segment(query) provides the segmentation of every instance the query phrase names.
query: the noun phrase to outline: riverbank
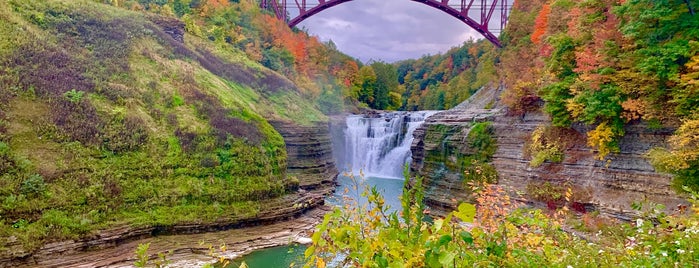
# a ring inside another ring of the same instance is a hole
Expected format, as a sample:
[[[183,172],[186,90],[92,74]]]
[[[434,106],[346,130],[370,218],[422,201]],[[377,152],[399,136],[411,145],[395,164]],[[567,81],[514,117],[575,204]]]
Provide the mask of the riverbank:
[[[210,246],[216,249],[216,255],[231,258],[237,257],[258,249],[289,244],[301,237],[307,237],[329,208],[323,205],[325,196],[333,189],[324,189],[298,194],[295,199],[287,197],[275,201],[281,206],[271,206],[259,215],[255,220],[235,220],[210,224],[203,224],[180,225],[168,227],[123,227],[103,231],[91,237],[79,240],[63,241],[46,244],[40,249],[27,257],[0,260],[0,267],[132,267],[135,260],[135,251],[138,245],[150,243],[149,256],[156,259],[159,252],[172,252],[167,257],[173,267],[191,267],[216,261],[214,257],[208,255]],[[227,246],[225,251],[218,250],[223,243]]]

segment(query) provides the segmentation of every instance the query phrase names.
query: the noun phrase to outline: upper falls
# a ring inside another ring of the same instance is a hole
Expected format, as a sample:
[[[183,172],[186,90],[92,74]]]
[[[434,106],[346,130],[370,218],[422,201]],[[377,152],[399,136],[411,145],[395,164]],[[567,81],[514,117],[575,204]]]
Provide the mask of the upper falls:
[[[338,162],[338,168],[344,171],[349,171],[356,175],[361,172],[366,176],[390,178],[402,178],[405,164],[411,162],[411,154],[410,147],[413,140],[413,131],[424,122],[425,118],[435,113],[434,111],[421,111],[417,112],[389,112],[372,115],[352,115],[347,117],[345,121],[343,145],[335,147],[342,150]]]

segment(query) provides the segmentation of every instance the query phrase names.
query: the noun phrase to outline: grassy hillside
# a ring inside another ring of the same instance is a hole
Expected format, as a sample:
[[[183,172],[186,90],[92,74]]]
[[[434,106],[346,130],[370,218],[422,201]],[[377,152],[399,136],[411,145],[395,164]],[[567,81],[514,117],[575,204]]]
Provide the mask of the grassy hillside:
[[[48,240],[74,238],[96,230],[122,224],[141,225],[169,225],[185,222],[209,222],[226,218],[254,216],[262,204],[257,201],[282,195],[295,187],[295,182],[285,178],[286,154],[283,139],[267,121],[271,119],[308,124],[326,119],[289,80],[248,59],[244,52],[184,33],[185,23],[175,19],[126,10],[89,1],[58,0],[40,1],[2,0],[0,4],[0,237],[7,242],[16,238],[28,249],[35,248]]]

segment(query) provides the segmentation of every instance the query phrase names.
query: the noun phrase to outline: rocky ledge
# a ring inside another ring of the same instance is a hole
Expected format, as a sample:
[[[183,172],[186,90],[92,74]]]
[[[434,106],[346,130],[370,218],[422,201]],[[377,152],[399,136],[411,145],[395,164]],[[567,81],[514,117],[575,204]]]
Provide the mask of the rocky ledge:
[[[0,259],[0,267],[131,267],[135,261],[135,251],[138,244],[151,243],[149,251],[151,258],[157,258],[157,252],[171,252],[167,259],[174,264],[169,267],[191,267],[199,264],[215,262],[216,258],[208,255],[210,246],[217,250],[224,243],[227,247],[226,251],[216,251],[216,255],[233,258],[257,249],[289,244],[301,237],[307,237],[315,226],[329,209],[323,205],[325,196],[329,193],[323,189],[307,192],[293,194],[271,200],[262,205],[266,207],[253,218],[236,218],[209,224],[193,223],[185,223],[167,227],[157,226],[140,227],[126,226],[117,227],[99,232],[90,237],[78,240],[62,241],[47,244],[32,254],[21,258],[8,258]]]
[[[463,176],[460,165],[463,157],[467,157],[476,153],[469,146],[468,135],[475,123],[488,121],[492,121],[496,115],[500,114],[500,110],[492,109],[453,109],[435,114],[426,119],[424,124],[417,128],[414,133],[414,139],[411,148],[412,156],[411,173],[424,177],[425,195],[425,203],[433,209],[433,213],[440,215],[455,209],[457,205],[457,200],[471,200],[470,192],[463,183]]]
[[[275,121],[271,122],[274,127],[284,138],[286,145],[288,161],[287,164],[287,176],[298,180],[300,188],[308,190],[312,189],[334,187],[335,182],[338,172],[333,159],[332,144],[332,139],[330,133],[330,126],[328,122],[318,122],[310,126],[301,126],[290,122]]]
[[[513,193],[528,193],[528,188],[540,187],[545,184],[573,189],[575,199],[588,210],[593,209],[607,215],[623,219],[630,219],[637,214],[631,207],[631,203],[643,201],[663,205],[670,210],[688,202],[675,193],[670,184],[672,176],[656,172],[644,155],[654,146],[665,146],[665,141],[672,131],[667,129],[651,130],[640,124],[626,126],[626,134],[620,141],[620,153],[610,155],[607,162],[596,160],[594,152],[585,143],[587,129],[580,127],[573,128],[568,135],[579,143],[567,147],[564,153],[565,157],[561,163],[545,163],[536,168],[529,166],[530,160],[525,158],[524,147],[536,126],[551,124],[549,118],[540,112],[533,112],[521,117],[497,117],[494,122],[499,147],[493,158],[493,164],[499,172],[500,183]]]

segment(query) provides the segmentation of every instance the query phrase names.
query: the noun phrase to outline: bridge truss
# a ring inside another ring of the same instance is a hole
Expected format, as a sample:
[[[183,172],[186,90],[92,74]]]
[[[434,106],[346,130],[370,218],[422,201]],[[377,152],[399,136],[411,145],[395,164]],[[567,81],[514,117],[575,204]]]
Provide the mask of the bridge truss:
[[[511,9],[510,0],[408,0],[411,1],[421,3],[440,10],[456,18],[474,29],[496,46],[501,47],[501,43],[496,35],[502,32],[507,23],[509,14]],[[287,21],[288,27],[294,27],[302,21],[324,10],[352,0],[261,0],[261,7],[274,13],[277,18]]]

